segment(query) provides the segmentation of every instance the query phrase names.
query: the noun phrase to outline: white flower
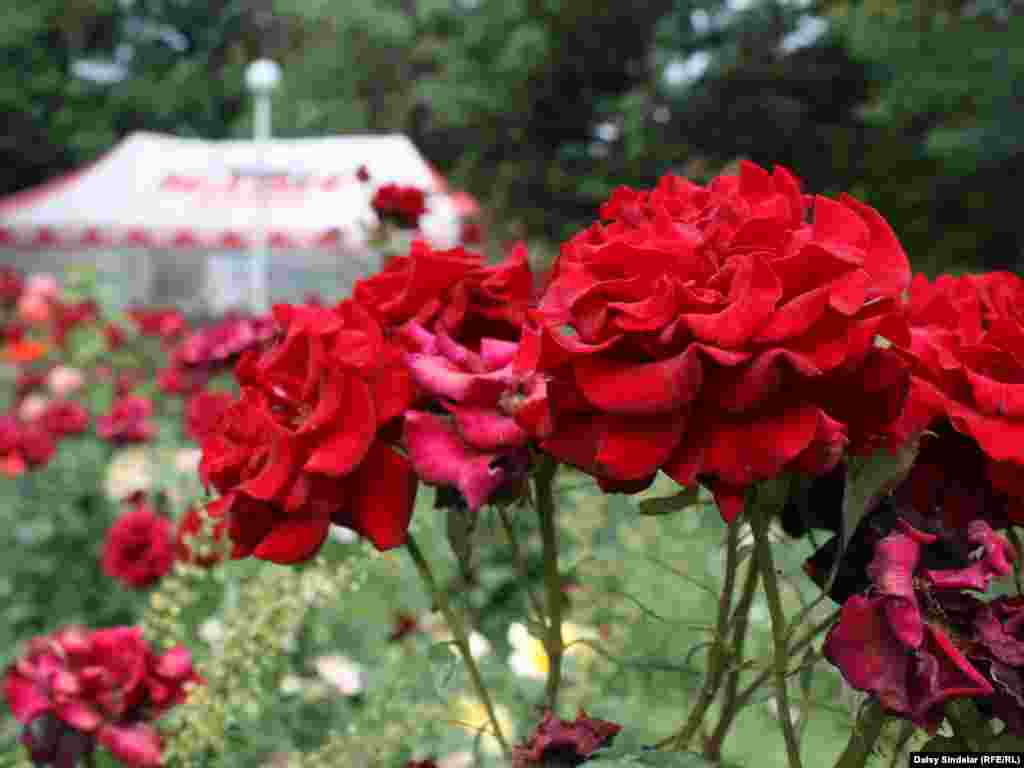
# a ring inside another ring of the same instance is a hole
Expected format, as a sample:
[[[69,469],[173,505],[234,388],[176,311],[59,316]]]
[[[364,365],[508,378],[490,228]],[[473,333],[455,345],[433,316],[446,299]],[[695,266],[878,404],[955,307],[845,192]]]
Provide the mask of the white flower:
[[[39,418],[45,410],[49,401],[46,397],[37,394],[33,394],[24,398],[19,408],[18,413],[19,418],[25,422],[32,422]]]
[[[83,375],[79,369],[66,366],[57,366],[50,373],[47,379],[47,384],[52,393],[58,397],[64,397],[80,389],[83,383]]]
[[[358,540],[358,534],[349,528],[340,525],[330,524],[330,535],[333,540],[341,544],[348,544]]]
[[[321,656],[315,660],[314,665],[319,677],[341,694],[349,697],[358,695],[364,688],[364,672],[362,666],[350,658],[340,655]]]
[[[219,619],[212,617],[203,621],[198,630],[199,637],[205,642],[213,648],[219,648],[224,638],[225,632],[223,624]]]
[[[449,754],[435,761],[438,768],[471,768],[475,763],[475,759],[473,753],[467,750],[460,750]]]
[[[124,449],[114,456],[108,467],[104,488],[109,498],[115,501],[123,500],[136,492],[149,490],[153,481],[153,473],[146,447],[136,446]]]
[[[176,451],[174,457],[174,465],[177,472],[184,475],[192,475],[197,473],[202,457],[202,450],[198,448],[189,448]]]

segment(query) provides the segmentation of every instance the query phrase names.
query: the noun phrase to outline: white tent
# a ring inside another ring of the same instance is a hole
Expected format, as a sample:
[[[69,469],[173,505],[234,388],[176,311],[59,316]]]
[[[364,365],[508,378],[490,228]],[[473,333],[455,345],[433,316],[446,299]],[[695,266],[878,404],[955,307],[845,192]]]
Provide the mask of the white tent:
[[[50,270],[70,262],[93,262],[111,280],[117,279],[127,301],[176,302],[191,311],[217,311],[245,302],[249,257],[255,248],[270,249],[270,289],[273,300],[295,300],[306,291],[319,290],[329,299],[347,291],[356,278],[377,266],[377,256],[368,248],[367,235],[376,220],[369,203],[375,188],[385,182],[416,186],[428,191],[428,213],[421,219],[420,234],[440,248],[457,244],[462,218],[476,213],[476,202],[462,193],[453,193],[406,136],[398,135],[364,135],[260,141],[209,141],[149,133],[132,134],[90,166],[0,200],[0,258],[30,271]],[[356,176],[361,165],[368,171],[371,181],[362,184]]]

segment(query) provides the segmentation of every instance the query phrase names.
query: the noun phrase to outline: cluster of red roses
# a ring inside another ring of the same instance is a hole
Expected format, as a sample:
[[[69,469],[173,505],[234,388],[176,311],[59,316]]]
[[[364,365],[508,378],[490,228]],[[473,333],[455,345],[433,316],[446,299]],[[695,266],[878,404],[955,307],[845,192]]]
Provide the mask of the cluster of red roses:
[[[152,400],[135,393],[152,375],[140,366],[117,369],[98,364],[90,372],[48,362],[67,345],[69,331],[77,327],[100,324],[101,316],[96,302],[62,303],[56,281],[45,275],[24,280],[16,270],[5,268],[0,271],[0,313],[7,360],[19,367],[14,402],[9,412],[0,416],[0,470],[11,477],[46,465],[53,456],[60,438],[85,433],[92,419],[85,407],[73,397],[91,380],[112,382],[116,398],[108,413],[96,415],[95,432],[99,438],[118,445],[150,441],[157,431]],[[209,327],[192,331],[178,309],[134,307],[126,313],[141,336],[158,338],[171,364],[156,373],[156,384],[162,393],[186,399],[184,432],[198,441],[231,400],[228,395],[205,389],[211,376],[228,369],[244,350],[269,342],[276,331],[270,316],[249,318],[231,314]],[[114,323],[102,323],[102,334],[109,352],[124,348],[128,331]]]
[[[501,492],[517,489],[529,467],[531,447],[592,474],[606,492],[640,492],[661,470],[683,485],[706,484],[728,522],[741,511],[747,487],[786,472],[841,479],[842,459],[921,441],[919,462],[899,492],[930,522],[883,530],[868,545],[860,576],[873,598],[858,595],[833,634],[833,650],[852,632],[874,640],[832,655],[852,684],[879,693],[887,707],[922,724],[934,724],[935,704],[891,695],[892,678],[876,678],[883,650],[900,641],[920,662],[901,679],[908,690],[923,684],[914,675],[946,674],[932,647],[960,649],[992,622],[936,625],[928,606],[959,604],[961,590],[1003,573],[1013,551],[991,530],[1024,518],[1024,280],[1006,273],[961,278],[915,279],[895,234],[875,210],[852,199],[804,195],[792,174],[743,162],[737,175],[720,176],[705,187],[668,175],[649,192],[621,188],[601,207],[601,221],[566,242],[539,297],[521,248],[495,267],[461,248],[438,252],[421,243],[354,287],[353,297],[330,309],[277,306],[275,316],[286,332],[281,343],[243,357],[236,371],[243,394],[204,441],[201,474],[221,492],[234,552],[287,563],[308,558],[318,549],[331,522],[348,525],[384,549],[404,542],[416,480],[453,488],[474,511]],[[975,548],[972,561],[947,561],[950,576],[916,578],[930,597],[919,613],[929,632],[904,632],[907,614],[886,607],[912,596],[886,576],[893,562],[913,574],[909,550],[934,535]],[[1019,686],[1007,689],[1007,661],[995,673],[991,641],[977,663],[994,688],[1021,702]],[[986,578],[969,584],[955,575],[979,562]],[[902,560],[875,552],[874,546],[908,548]],[[950,460],[950,450],[970,453],[973,461]],[[953,688],[954,695],[977,695],[981,688]],[[882,545],[888,534],[908,539]]]
[[[66,627],[51,635],[32,639],[25,654],[7,669],[3,679],[3,693],[16,719],[25,726],[21,738],[35,765],[78,766],[82,757],[91,754],[98,744],[107,748],[116,758],[132,768],[150,768],[161,765],[161,740],[151,721],[185,700],[187,684],[203,682],[193,670],[191,653],[180,645],[159,656],[148,646],[138,627],[118,627],[92,631],[78,627]]]

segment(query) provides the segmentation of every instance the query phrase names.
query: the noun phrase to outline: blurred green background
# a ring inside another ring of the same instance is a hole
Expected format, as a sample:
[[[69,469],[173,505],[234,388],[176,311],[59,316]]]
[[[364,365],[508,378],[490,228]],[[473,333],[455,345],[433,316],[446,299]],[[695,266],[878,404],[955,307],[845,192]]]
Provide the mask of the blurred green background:
[[[37,0],[0,7],[0,112],[0,193],[15,191],[91,160],[128,132],[144,129],[211,138],[250,135],[252,117],[242,81],[245,64],[260,55],[276,58],[285,72],[274,106],[274,133],[285,136],[392,130],[408,133],[440,170],[483,200],[491,213],[487,231],[494,242],[525,236],[552,244],[594,218],[597,204],[618,184],[649,186],[667,170],[705,179],[741,157],[789,166],[816,192],[850,191],[881,209],[896,229],[918,270],[1019,268],[1024,239],[1017,192],[1024,166],[1024,5],[1020,0],[870,0],[862,3],[801,0],[638,0],[622,3],[588,0]]]

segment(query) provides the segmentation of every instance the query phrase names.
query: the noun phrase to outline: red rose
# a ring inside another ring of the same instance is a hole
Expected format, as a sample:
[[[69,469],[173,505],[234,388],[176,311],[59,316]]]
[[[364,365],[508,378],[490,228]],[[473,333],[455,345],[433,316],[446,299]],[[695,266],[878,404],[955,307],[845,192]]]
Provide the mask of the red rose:
[[[277,305],[273,314],[286,333],[282,340],[262,353],[247,353],[235,368],[242,393],[202,442],[201,476],[222,493],[235,559],[251,555],[283,564],[308,559],[318,551],[332,522],[352,529],[371,539],[378,550],[402,545],[411,516],[416,482],[407,460],[385,443],[379,433],[404,412],[414,394],[399,350],[386,344],[380,326],[357,303],[345,302],[330,310],[305,306]]]
[[[165,341],[169,341],[187,332],[188,328],[186,320],[180,311],[173,307],[155,308],[134,307],[128,309],[126,313],[143,335],[157,337]]]
[[[941,277],[932,284],[923,276],[916,276],[911,287],[909,313],[912,340],[906,347],[912,361],[911,394],[894,435],[902,441],[926,428],[942,431],[942,422],[947,422],[959,433],[975,441],[984,455],[987,480],[995,492],[1008,498],[1008,518],[1014,522],[1024,522],[1024,279],[1010,273],[997,272],[979,276]]]
[[[737,176],[721,176],[705,187],[668,175],[649,193],[620,188],[602,208],[599,222],[564,244],[538,309],[520,344],[520,366],[548,375],[556,431],[541,444],[551,454],[596,476],[606,489],[634,491],[647,486],[660,468],[684,486],[702,480],[710,486],[727,521],[740,510],[746,486],[790,469],[819,474],[835,465],[852,437],[876,444],[887,414],[897,412],[907,376],[887,378],[874,343],[878,335],[906,341],[899,298],[911,279],[907,258],[890,228],[876,211],[846,196],[837,200],[802,195],[797,180],[781,167],[771,173],[745,162]],[[830,389],[837,384],[859,396],[851,405]]]
[[[578,765],[588,760],[598,749],[610,745],[622,727],[613,722],[590,717],[580,708],[575,721],[563,721],[550,711],[546,712],[543,719],[525,744],[513,747],[513,768],[524,768],[548,765],[550,761],[568,765]]]
[[[24,279],[19,271],[9,266],[2,266],[0,269],[0,304],[8,307],[12,307],[16,305],[25,288]]]
[[[496,493],[508,491],[518,496],[529,464],[528,433],[518,424],[529,414],[539,410],[546,415],[545,384],[540,376],[521,374],[513,365],[517,343],[485,338],[476,349],[462,346],[442,332],[434,335],[411,321],[404,329],[409,340],[418,344],[417,351],[408,354],[406,360],[413,378],[426,400],[448,413],[449,417],[423,411],[407,411],[404,420],[404,443],[418,477],[431,485],[456,487],[471,511],[476,511]]]
[[[198,506],[192,506],[187,510],[178,522],[175,538],[175,553],[178,561],[197,565],[208,568],[221,561],[222,555],[217,546],[223,540],[226,529],[226,522],[223,516],[225,504],[222,498],[210,503],[206,508],[206,514],[212,522],[210,536],[215,546],[211,552],[204,554],[193,551],[193,540],[203,532],[203,515]]]
[[[88,412],[82,405],[74,401],[60,400],[52,400],[47,406],[41,417],[42,425],[53,435],[58,437],[69,435],[82,434],[88,427],[90,419]]]
[[[172,566],[174,557],[171,524],[168,519],[156,514],[146,503],[140,503],[120,515],[109,530],[102,555],[102,566],[105,573],[132,588],[142,588],[152,584],[168,573]]]
[[[220,418],[231,404],[233,399],[229,394],[221,392],[199,391],[188,400],[185,416],[185,430],[188,435],[198,442],[202,441],[211,431],[215,429]]]
[[[145,442],[155,436],[158,427],[149,420],[153,413],[152,401],[140,396],[126,396],[115,402],[109,414],[98,417],[96,423],[97,434],[100,438],[118,443]]]
[[[56,444],[51,434],[42,424],[36,423],[22,424],[19,439],[19,448],[21,456],[30,467],[41,467],[47,465],[52,458],[56,451]]]
[[[425,194],[423,190],[416,187],[405,187],[394,184],[386,184],[377,189],[371,201],[371,205],[377,215],[383,220],[392,221],[402,228],[417,229],[420,217],[427,211]]]
[[[488,266],[481,255],[461,248],[440,251],[432,249],[425,241],[414,241],[408,256],[394,256],[380,273],[356,282],[352,298],[368,309],[388,331],[413,320],[431,332],[442,331],[464,344],[474,344],[484,337],[512,340],[518,339],[531,297],[532,279],[525,248],[521,243],[497,266]]]
[[[181,343],[175,354],[175,361],[180,365],[189,367],[218,368],[225,368],[235,361],[241,354],[250,349],[256,349],[273,339],[277,331],[273,318],[269,315],[248,318],[229,313],[219,323],[192,333]]]
[[[15,718],[24,725],[22,740],[35,762],[77,765],[80,757],[92,753],[97,742],[108,748],[118,760],[133,768],[149,768],[161,765],[161,738],[149,722],[185,700],[185,684],[203,682],[193,670],[190,652],[180,645],[159,656],[147,644],[139,627],[118,627],[90,632],[82,627],[66,627],[51,635],[32,639],[25,654],[7,669],[3,681],[3,693]]]

